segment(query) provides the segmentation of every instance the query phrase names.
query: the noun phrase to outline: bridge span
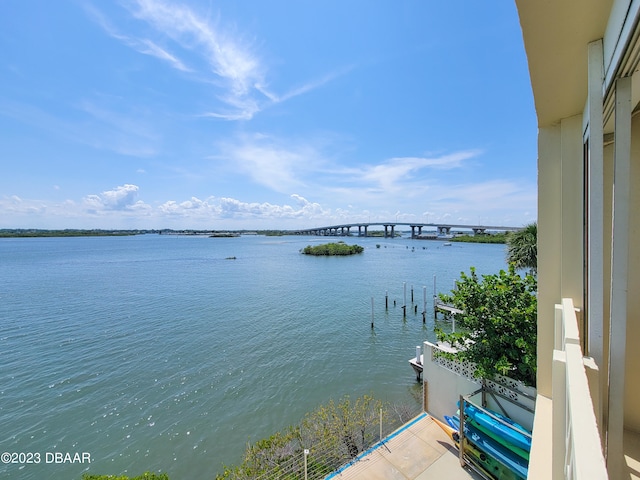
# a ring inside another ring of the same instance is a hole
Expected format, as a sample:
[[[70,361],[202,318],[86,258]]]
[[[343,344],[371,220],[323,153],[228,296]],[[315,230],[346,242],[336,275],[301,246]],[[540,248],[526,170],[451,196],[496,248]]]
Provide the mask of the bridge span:
[[[328,236],[353,236],[351,229],[358,228],[357,236],[361,237],[365,237],[369,236],[369,227],[374,226],[384,226],[384,238],[395,238],[395,226],[407,226],[411,227],[411,238],[429,238],[422,235],[422,229],[426,227],[435,228],[438,235],[450,235],[452,229],[460,229],[471,230],[475,234],[481,234],[489,230],[506,232],[519,230],[523,227],[496,226],[484,225],[466,225],[456,224],[434,223],[396,222],[367,222],[363,223],[351,223],[328,226],[297,230],[291,232],[292,234],[301,235]]]

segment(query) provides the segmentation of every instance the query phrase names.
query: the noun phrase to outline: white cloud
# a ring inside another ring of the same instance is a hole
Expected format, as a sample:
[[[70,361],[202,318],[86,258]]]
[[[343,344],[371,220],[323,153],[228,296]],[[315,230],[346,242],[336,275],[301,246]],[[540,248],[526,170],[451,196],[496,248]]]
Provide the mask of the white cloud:
[[[138,38],[126,35],[118,31],[116,27],[97,9],[90,5],[84,5],[85,10],[103,29],[111,37],[121,41],[126,45],[143,54],[152,56],[167,62],[173,67],[179,70],[187,72],[191,70],[184,65],[184,63],[175,56],[156,44],[151,40],[144,38]]]
[[[191,71],[179,59],[150,40],[144,39],[139,42],[132,46],[142,53],[153,56],[162,60],[166,61],[175,68],[182,71]]]
[[[393,191],[405,188],[399,183],[411,180],[419,171],[426,169],[439,169],[437,170],[460,168],[464,161],[479,155],[479,151],[471,150],[473,151],[462,151],[438,157],[395,157],[376,165],[368,165],[355,173],[365,182],[370,182],[375,186],[388,191]]]
[[[155,207],[137,198],[141,190],[136,185],[126,184],[98,194],[87,195],[79,202],[68,200],[61,202],[25,199],[16,195],[0,197],[0,206],[5,224],[0,227],[15,228],[138,228],[248,228],[306,228],[350,222],[414,221],[428,223],[438,222],[472,224],[476,223],[511,226],[518,226],[531,219],[530,205],[535,199],[535,187],[507,181],[493,181],[476,184],[443,185],[420,203],[402,203],[400,207],[388,210],[393,203],[370,205],[365,209],[342,202],[338,199],[326,204],[310,200],[296,193],[290,195],[291,202],[276,203],[268,202],[247,202],[236,198],[211,196],[205,199],[194,197],[184,200],[167,200]]]
[[[137,18],[153,26],[158,34],[175,42],[182,50],[191,52],[205,62],[210,73],[213,73],[224,88],[217,96],[232,109],[228,111],[211,113],[210,115],[231,119],[251,118],[259,109],[254,96],[255,92],[254,85],[263,83],[265,69],[260,60],[240,39],[232,36],[187,6],[153,0],[138,0],[131,13]],[[177,69],[182,63],[163,49],[157,51],[150,48],[149,53],[157,52],[159,57],[171,61]]]
[[[139,209],[144,207],[136,201],[136,199],[139,188],[137,185],[126,184],[117,187],[112,190],[105,191],[100,194],[89,195],[84,198],[84,203],[91,211],[110,210],[116,210]]]
[[[267,78],[268,67],[256,52],[252,40],[248,40],[222,24],[186,5],[163,0],[135,0],[127,4],[130,15],[152,27],[147,34],[152,37],[123,33],[103,13],[93,6],[85,6],[87,13],[108,35],[140,53],[158,58],[177,70],[193,74],[188,78],[210,84],[215,90],[214,95],[223,103],[201,114],[201,116],[232,120],[249,120],[257,113],[273,104],[280,103],[318,88],[351,70],[353,66],[336,70],[279,95],[269,89]],[[188,63],[183,58],[190,58]]]
[[[257,184],[265,186],[276,192],[285,193],[304,188],[307,174],[322,163],[321,155],[312,145],[306,144],[297,145],[292,143],[285,144],[265,135],[256,134],[250,136],[245,134],[232,142],[223,143],[219,145],[220,152],[217,159],[223,164],[228,163],[227,167],[236,172],[240,172],[248,176]]]

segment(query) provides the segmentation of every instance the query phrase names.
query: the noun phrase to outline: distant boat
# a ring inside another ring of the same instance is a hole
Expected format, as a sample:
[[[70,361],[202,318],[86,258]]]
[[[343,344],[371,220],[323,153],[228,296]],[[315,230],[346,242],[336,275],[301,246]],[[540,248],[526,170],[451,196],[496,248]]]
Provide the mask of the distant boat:
[[[447,242],[442,245],[444,246],[451,246],[452,244],[451,242]]]

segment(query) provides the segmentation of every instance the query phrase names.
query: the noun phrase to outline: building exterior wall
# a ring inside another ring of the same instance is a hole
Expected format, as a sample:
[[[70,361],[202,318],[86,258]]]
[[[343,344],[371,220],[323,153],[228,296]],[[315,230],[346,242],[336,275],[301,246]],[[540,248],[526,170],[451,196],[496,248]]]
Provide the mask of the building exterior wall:
[[[583,298],[584,294],[583,281],[584,262],[583,260],[584,190],[583,186],[584,182],[582,127],[582,114],[561,120],[561,196],[562,202],[560,210],[561,218],[561,287],[560,298],[572,298],[574,302],[574,307],[583,310]]]
[[[624,421],[626,429],[640,432],[640,406],[638,400],[640,396],[640,349],[637,344],[640,337],[640,240],[640,189],[640,118],[636,117],[632,125],[631,169],[629,232],[629,272],[628,285],[626,355],[625,404],[624,403],[625,416]]]
[[[557,160],[561,159],[561,128],[559,124],[551,127],[540,128],[538,139],[538,191],[545,191],[544,195],[538,195],[538,308],[537,351],[537,388],[539,394],[550,398],[552,394],[551,376],[554,336],[554,306],[558,301],[561,290],[561,246],[562,242],[561,231],[561,163]]]

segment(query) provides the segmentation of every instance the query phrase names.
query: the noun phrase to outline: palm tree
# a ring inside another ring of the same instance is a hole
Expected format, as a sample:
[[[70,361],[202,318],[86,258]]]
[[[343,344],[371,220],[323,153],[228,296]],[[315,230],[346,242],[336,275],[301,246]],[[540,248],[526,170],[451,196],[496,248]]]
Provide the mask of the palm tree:
[[[516,269],[522,269],[529,268],[535,276],[537,272],[537,221],[527,225],[520,230],[509,234],[507,238],[507,262],[515,265]]]

